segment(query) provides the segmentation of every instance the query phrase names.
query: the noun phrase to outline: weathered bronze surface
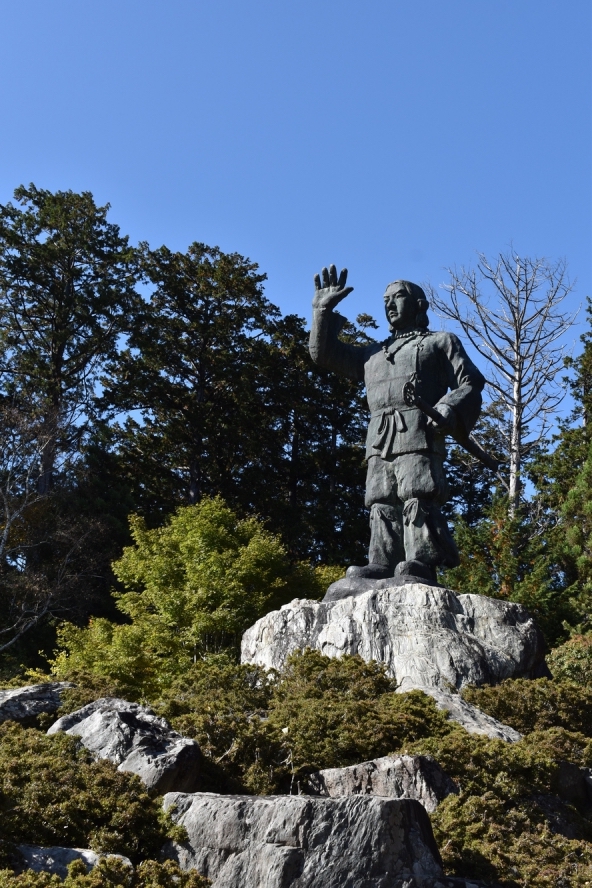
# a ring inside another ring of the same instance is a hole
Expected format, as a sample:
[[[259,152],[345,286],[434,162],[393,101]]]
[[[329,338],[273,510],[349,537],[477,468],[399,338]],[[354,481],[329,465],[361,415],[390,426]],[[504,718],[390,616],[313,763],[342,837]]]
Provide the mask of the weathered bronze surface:
[[[427,312],[429,304],[422,287],[402,279],[389,284],[384,295],[385,309],[392,335],[384,342],[360,346],[342,342],[338,336],[347,319],[333,310],[354,288],[346,286],[347,269],[338,276],[334,265],[315,277],[310,353],[317,364],[349,378],[364,381],[371,415],[366,442],[367,475],[366,504],[370,509],[370,540],[368,565],[348,567],[348,577],[377,580],[396,576],[399,582],[407,577],[435,583],[435,567],[459,564],[458,550],[440,508],[450,495],[444,471],[445,436],[449,434],[461,442],[467,441],[481,409],[484,379],[454,334],[429,331]]]

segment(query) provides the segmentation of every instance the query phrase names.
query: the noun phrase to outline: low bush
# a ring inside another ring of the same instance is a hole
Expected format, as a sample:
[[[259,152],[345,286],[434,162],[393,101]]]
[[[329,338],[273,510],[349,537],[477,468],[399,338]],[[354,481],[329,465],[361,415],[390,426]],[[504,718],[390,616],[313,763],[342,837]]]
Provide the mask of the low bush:
[[[452,725],[429,697],[418,691],[405,694],[395,694],[396,683],[387,676],[383,664],[367,663],[357,656],[332,659],[310,650],[292,655],[280,676],[253,666],[237,666],[224,657],[210,658],[197,664],[155,703],[156,710],[170,720],[175,729],[197,740],[210,761],[207,789],[223,791],[226,776],[248,791],[264,793],[295,790],[300,779],[312,769],[347,765],[400,750],[407,744],[422,737],[443,735],[452,730]]]
[[[582,749],[588,740],[582,735],[571,735],[562,728],[553,728],[546,732],[536,732],[518,743],[511,744],[457,731],[441,738],[421,741],[414,745],[413,752],[433,755],[459,786],[460,794],[448,796],[431,816],[435,837],[441,851],[446,871],[450,874],[518,888],[575,888],[589,886],[592,876],[592,823],[588,817],[556,794],[559,766],[558,759],[566,755],[582,763]]]
[[[89,753],[73,738],[64,734],[48,736],[33,728],[26,729],[12,722],[4,722],[0,728],[0,863],[8,864],[12,843],[85,847],[100,851],[123,854],[134,862],[157,856],[168,837],[181,835],[181,831],[163,814],[158,800],[150,797],[140,779],[135,775],[119,772],[115,765],[107,761],[93,761]]]
[[[0,870],[0,888],[115,888],[120,885],[124,888],[208,888],[211,882],[193,871],[184,872],[172,861],[159,862],[152,860],[143,861],[132,873],[127,865],[115,859],[103,859],[88,874],[83,861],[75,861],[69,866],[67,877],[62,881],[58,876],[45,873],[35,873],[30,870],[16,876],[12,870]]]
[[[445,714],[439,711],[432,699],[419,691],[402,694],[396,693],[396,683],[387,676],[384,665],[373,662],[367,663],[358,656],[348,656],[338,659],[328,658],[316,651],[309,650],[291,657],[273,689],[269,715],[270,725],[281,739],[294,769],[339,767],[353,764],[400,750],[421,737],[446,735],[453,729]]]
[[[575,634],[559,647],[555,648],[547,658],[550,669],[556,681],[571,682],[585,688],[592,688],[592,633]]]
[[[463,698],[503,723],[509,725],[524,734],[556,727],[560,727],[592,737],[592,685],[588,688],[578,687],[568,682],[551,681],[547,679],[530,680],[526,679],[508,680],[497,686],[465,689],[462,694]]]

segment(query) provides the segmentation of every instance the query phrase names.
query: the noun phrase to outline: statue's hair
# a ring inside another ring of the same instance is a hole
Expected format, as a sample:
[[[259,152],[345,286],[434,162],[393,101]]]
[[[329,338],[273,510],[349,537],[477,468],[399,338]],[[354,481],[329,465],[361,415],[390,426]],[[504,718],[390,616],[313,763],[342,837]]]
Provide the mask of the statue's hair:
[[[396,286],[399,286],[406,290],[407,293],[415,298],[418,308],[415,324],[418,327],[427,328],[429,324],[427,312],[429,306],[429,302],[423,289],[418,285],[406,280],[396,280],[388,285],[385,292],[385,296],[389,289]]]

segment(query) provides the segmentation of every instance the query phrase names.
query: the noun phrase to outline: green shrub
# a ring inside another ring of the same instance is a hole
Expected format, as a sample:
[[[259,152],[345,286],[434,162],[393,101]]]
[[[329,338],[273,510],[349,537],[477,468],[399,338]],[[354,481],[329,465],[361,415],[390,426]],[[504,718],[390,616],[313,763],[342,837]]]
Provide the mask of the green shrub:
[[[514,744],[457,731],[443,737],[421,741],[413,746],[414,753],[432,754],[459,786],[460,793],[446,798],[431,816],[432,826],[448,873],[468,878],[476,878],[522,888],[550,888],[587,885],[592,877],[592,823],[571,805],[563,801],[555,794],[559,770],[558,759],[566,758],[581,764],[588,756],[584,752],[588,738],[567,732],[560,727],[536,733]]]
[[[534,680],[522,679],[513,679],[493,687],[467,688],[462,693],[463,698],[503,723],[509,725],[524,734],[554,727],[560,727],[592,737],[592,686],[588,689],[575,686],[571,684],[543,679]]]
[[[147,857],[156,857],[168,836],[180,833],[169,818],[163,815],[158,800],[151,798],[137,776],[117,771],[116,766],[107,761],[93,761],[89,753],[80,746],[75,739],[64,734],[48,736],[33,728],[26,729],[15,723],[7,722],[0,724],[0,835],[3,842],[4,863],[11,843],[88,847],[94,850],[123,854],[135,862]]]
[[[347,765],[400,750],[405,744],[430,735],[440,736],[452,730],[452,725],[431,699],[419,691],[403,694],[395,693],[396,683],[386,675],[384,667],[374,662],[366,664],[358,655],[332,659],[311,650],[291,655],[281,676],[254,666],[237,666],[224,657],[211,657],[195,665],[155,703],[156,710],[170,720],[175,729],[197,740],[214,768],[207,772],[207,790],[224,791],[224,775],[249,792],[288,791],[293,780],[298,782],[310,769]]]
[[[405,745],[422,737],[446,735],[452,728],[446,715],[439,711],[432,699],[419,691],[402,694],[395,693],[396,683],[387,676],[384,665],[373,662],[367,663],[358,656],[345,656],[339,659],[329,658],[316,651],[309,650],[292,655],[273,690],[269,716],[270,726],[281,740],[294,769],[336,767],[349,765],[401,750]]]
[[[154,704],[155,711],[169,720],[174,728],[184,735],[196,739],[206,757],[201,787],[204,791],[237,791],[272,792],[283,775],[280,744],[266,721],[276,674],[255,666],[243,666],[235,664],[227,654],[208,656],[192,666],[183,677],[178,678]]]
[[[159,862],[152,860],[143,861],[132,873],[128,866],[117,860],[102,859],[88,874],[83,861],[74,861],[68,868],[68,876],[62,881],[58,876],[45,873],[35,873],[30,870],[17,876],[10,870],[0,870],[0,888],[56,888],[114,888],[118,886],[125,888],[206,888],[212,883],[194,871],[184,872],[172,861]]]
[[[592,633],[574,635],[559,647],[555,648],[547,658],[548,665],[556,681],[572,682],[583,687],[592,688]]]
[[[103,618],[93,618],[85,629],[65,622],[58,630],[58,653],[52,664],[52,676],[65,680],[84,673],[122,688],[130,700],[157,696],[205,654],[229,648],[236,651],[242,632],[269,611],[297,596],[318,598],[342,570],[329,567],[313,568],[305,564],[292,565],[279,537],[267,531],[256,517],[240,520],[218,496],[178,510],[163,528],[148,529],[141,518],[133,515],[130,521],[134,545],[126,548],[121,559],[113,564],[113,569],[126,591],[116,596],[118,608],[128,620],[122,625]]]

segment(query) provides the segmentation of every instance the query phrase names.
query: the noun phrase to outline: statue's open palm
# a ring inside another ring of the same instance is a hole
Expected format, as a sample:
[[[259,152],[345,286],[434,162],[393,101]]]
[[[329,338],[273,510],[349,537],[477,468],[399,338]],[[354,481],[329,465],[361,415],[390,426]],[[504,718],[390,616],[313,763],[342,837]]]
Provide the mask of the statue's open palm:
[[[323,268],[321,273],[314,276],[315,288],[315,294],[313,300],[313,308],[333,308],[355,289],[350,286],[346,286],[347,276],[347,269],[342,269],[338,279],[335,265],[331,265],[329,269]]]

